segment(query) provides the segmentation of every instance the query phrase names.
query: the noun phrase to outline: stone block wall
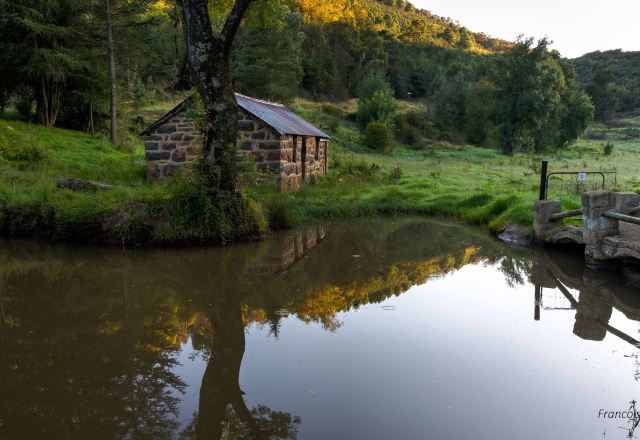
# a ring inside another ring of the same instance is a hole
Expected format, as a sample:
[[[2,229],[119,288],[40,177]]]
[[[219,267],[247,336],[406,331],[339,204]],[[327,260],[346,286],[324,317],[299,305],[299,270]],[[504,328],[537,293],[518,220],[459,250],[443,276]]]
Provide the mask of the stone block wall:
[[[144,136],[145,154],[147,162],[147,179],[151,181],[162,180],[170,175],[179,167],[187,164],[198,158],[202,140],[200,131],[191,118],[184,111],[177,114],[149,135]]]
[[[296,190],[305,182],[317,176],[326,176],[327,167],[328,140],[312,137],[281,135],[254,116],[240,109],[238,116],[239,131],[237,152],[239,161],[245,159],[254,161],[258,171],[262,171],[266,177],[272,176],[281,190]],[[201,133],[185,109],[173,117],[150,134],[144,137],[145,150],[147,162],[147,178],[151,181],[162,180],[171,175],[178,167],[188,165],[199,158],[202,140]]]

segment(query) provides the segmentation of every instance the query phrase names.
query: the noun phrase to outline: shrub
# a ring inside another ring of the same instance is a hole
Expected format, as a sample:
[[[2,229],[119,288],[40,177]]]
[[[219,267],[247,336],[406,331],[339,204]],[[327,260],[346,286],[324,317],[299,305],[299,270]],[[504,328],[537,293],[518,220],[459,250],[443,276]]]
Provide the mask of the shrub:
[[[38,162],[45,158],[45,153],[39,148],[35,146],[31,146],[7,147],[0,146],[0,156],[7,160],[11,161],[32,162]]]
[[[412,125],[409,121],[408,115],[397,115],[395,124],[396,130],[396,136],[402,143],[413,146],[418,145],[421,139],[421,134],[419,129]]]
[[[324,104],[322,108],[324,113],[334,116],[339,116],[340,112],[338,108],[334,105],[330,104]]]
[[[21,87],[17,95],[15,102],[15,107],[21,120],[27,121],[31,121],[33,116],[33,104],[34,100],[32,91],[26,87]]]
[[[614,144],[610,142],[603,144],[603,154],[606,156],[610,156],[613,152],[614,148]]]
[[[640,138],[640,129],[631,127],[625,129],[623,135],[624,139],[631,140]]]
[[[423,122],[425,118],[422,114],[416,111],[410,111],[406,113],[406,119],[409,125],[416,128],[420,128],[423,124]]]
[[[366,146],[372,149],[376,149],[382,151],[387,152],[391,150],[391,139],[389,126],[384,121],[374,121],[368,123],[363,134],[363,141]]]
[[[139,109],[147,103],[149,95],[149,93],[143,82],[138,78],[136,78],[131,86],[131,97],[133,100],[136,109]]]
[[[389,174],[389,177],[392,181],[397,182],[403,177],[404,173],[401,167],[400,167],[396,165],[391,170]]]
[[[389,90],[378,90],[369,98],[359,100],[358,107],[358,122],[361,128],[366,127],[371,121],[381,121],[389,126],[393,125],[397,110],[397,103],[391,91]]]
[[[340,125],[339,121],[337,119],[333,118],[329,121],[328,126],[329,131],[333,134],[335,134],[338,132]]]
[[[295,211],[294,204],[292,203],[290,198],[283,195],[279,195],[268,201],[268,205],[267,209],[268,213],[268,225],[271,230],[281,230],[290,228],[294,226],[298,223],[297,213]]]

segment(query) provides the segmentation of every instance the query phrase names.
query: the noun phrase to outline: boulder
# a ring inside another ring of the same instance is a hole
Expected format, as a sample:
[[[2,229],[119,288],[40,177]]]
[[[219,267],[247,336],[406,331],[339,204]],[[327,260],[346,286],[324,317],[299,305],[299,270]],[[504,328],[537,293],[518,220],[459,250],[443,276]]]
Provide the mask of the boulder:
[[[57,188],[69,189],[74,191],[99,190],[106,190],[112,188],[112,186],[104,184],[91,182],[86,180],[79,179],[65,178],[57,181]]]
[[[497,237],[502,241],[509,244],[521,246],[528,246],[531,242],[530,238],[531,236],[529,227],[522,225],[510,225]]]

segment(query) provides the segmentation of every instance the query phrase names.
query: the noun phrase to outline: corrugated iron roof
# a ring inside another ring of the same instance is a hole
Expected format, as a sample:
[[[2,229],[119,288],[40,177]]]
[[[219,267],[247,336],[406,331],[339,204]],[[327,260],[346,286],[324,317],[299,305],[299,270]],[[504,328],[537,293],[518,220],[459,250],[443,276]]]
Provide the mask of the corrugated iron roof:
[[[300,117],[286,107],[281,104],[273,103],[253,98],[237,93],[235,95],[239,106],[265,123],[276,131],[281,135],[294,135],[320,137],[329,139],[329,136]],[[189,97],[170,111],[140,134],[145,135],[149,135],[160,126],[187,107],[191,102],[193,98]]]
[[[249,97],[236,93],[236,98],[239,106],[264,122],[282,135],[293,135],[310,136],[326,138],[330,138],[329,136],[300,117],[283,105],[269,102]]]

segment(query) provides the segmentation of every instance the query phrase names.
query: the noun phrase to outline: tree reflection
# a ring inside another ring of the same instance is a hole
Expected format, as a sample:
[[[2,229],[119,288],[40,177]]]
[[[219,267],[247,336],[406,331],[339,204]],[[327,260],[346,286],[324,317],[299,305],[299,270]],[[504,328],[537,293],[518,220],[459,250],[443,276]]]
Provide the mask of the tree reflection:
[[[253,322],[266,327],[277,338],[282,317],[291,314],[306,323],[317,323],[330,332],[339,329],[338,314],[403,293],[412,287],[470,264],[501,261],[503,273],[514,283],[524,282],[526,258],[504,259],[504,248],[488,237],[455,225],[442,225],[417,219],[399,219],[366,227],[350,223],[329,232],[321,228],[285,233],[268,242],[226,248],[128,252],[85,250],[17,244],[0,247],[0,387],[0,439],[90,438],[95,439],[158,439],[179,437],[190,439],[250,438],[255,439],[295,439],[300,418],[265,406],[247,407],[238,378],[245,350],[245,327]],[[178,354],[187,337],[208,362],[201,381],[198,411],[188,428],[176,421],[185,384],[176,372]]]
[[[255,260],[242,253],[227,253],[216,260],[216,271],[209,271],[202,277],[209,288],[194,296],[193,303],[207,319],[206,333],[199,331],[200,341],[206,349],[207,365],[203,375],[199,395],[199,408],[191,424],[182,431],[180,437],[184,439],[252,439],[256,440],[277,439],[295,439],[300,419],[288,413],[275,411],[262,405],[252,409],[247,408],[240,385],[240,370],[245,351],[246,293],[256,283],[260,284],[264,277],[256,276],[251,282],[247,282],[248,261],[255,264]],[[195,270],[202,267],[200,263],[191,267]],[[208,258],[199,261],[209,262]]]
[[[209,307],[208,314],[213,334],[211,351],[200,389],[199,412],[196,421],[195,431],[197,439],[218,439],[222,437],[223,425],[227,415],[227,405],[229,405],[242,424],[251,438],[259,439],[266,438],[245,404],[239,382],[240,369],[245,349],[245,336],[240,301],[233,292],[220,292],[212,298],[213,304]]]
[[[59,438],[124,439],[154,439],[173,438],[177,425],[175,418],[179,401],[175,394],[184,389],[184,382],[173,373],[177,349],[174,339],[178,321],[174,299],[161,294],[141,296],[130,294],[126,284],[119,289],[119,294],[113,294],[113,279],[104,279],[105,272],[95,271],[85,273],[77,267],[69,266],[52,277],[51,264],[45,268],[31,267],[3,275],[4,287],[0,296],[3,378],[0,437],[4,439],[55,439]],[[126,279],[121,272],[115,281],[120,283]],[[112,277],[118,273],[110,271],[108,275]]]

